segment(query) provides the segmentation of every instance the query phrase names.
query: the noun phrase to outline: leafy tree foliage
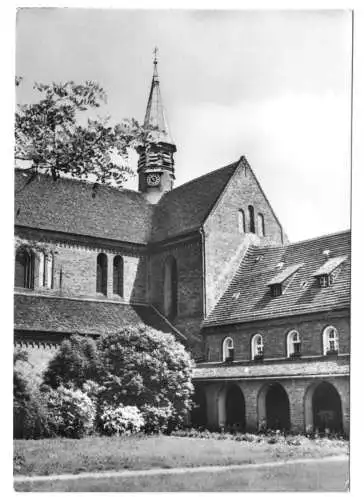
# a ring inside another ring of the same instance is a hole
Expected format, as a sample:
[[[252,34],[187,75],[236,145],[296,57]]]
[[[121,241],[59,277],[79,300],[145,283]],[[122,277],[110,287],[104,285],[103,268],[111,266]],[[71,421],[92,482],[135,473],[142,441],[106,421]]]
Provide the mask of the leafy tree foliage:
[[[93,339],[77,335],[73,335],[70,339],[64,340],[55,356],[51,359],[43,376],[43,380],[44,384],[54,388],[64,385],[71,384],[78,388],[82,388],[83,384],[89,380],[94,380],[98,378],[100,366],[99,361],[99,355],[95,341]]]
[[[90,118],[90,111],[99,107],[106,99],[106,93],[97,82],[87,81],[83,84],[77,84],[72,81],[64,83],[41,84],[35,82],[34,87],[40,94],[39,102],[18,106],[15,118],[15,159],[27,161],[35,177],[38,172],[49,173],[56,179],[65,173],[73,177],[90,179],[98,183],[111,183],[121,185],[132,172],[126,161],[129,147],[134,147],[144,139],[143,130],[133,118],[111,126],[109,119]],[[17,87],[21,83],[22,77],[17,77],[16,82]]]

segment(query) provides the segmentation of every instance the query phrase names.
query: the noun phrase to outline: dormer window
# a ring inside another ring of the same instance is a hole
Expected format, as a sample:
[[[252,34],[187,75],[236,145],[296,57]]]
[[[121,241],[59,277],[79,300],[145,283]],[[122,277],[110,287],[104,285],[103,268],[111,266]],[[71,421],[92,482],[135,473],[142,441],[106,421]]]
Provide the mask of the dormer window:
[[[318,285],[322,288],[326,288],[333,284],[334,281],[340,270],[339,267],[346,259],[348,257],[344,256],[343,257],[327,258],[326,262],[311,276],[317,278]],[[326,251],[325,256],[331,255]]]
[[[284,290],[288,285],[290,283],[291,279],[296,272],[301,268],[303,264],[297,264],[295,265],[288,266],[285,268],[279,267],[279,269],[282,269],[274,278],[269,281],[267,285],[270,287],[271,295],[273,297],[277,297],[283,294]]]

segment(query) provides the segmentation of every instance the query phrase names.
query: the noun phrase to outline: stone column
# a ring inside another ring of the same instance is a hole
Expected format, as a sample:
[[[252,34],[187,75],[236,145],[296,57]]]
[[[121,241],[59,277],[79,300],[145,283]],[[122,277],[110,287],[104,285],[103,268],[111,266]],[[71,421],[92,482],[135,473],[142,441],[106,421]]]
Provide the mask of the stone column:
[[[221,384],[217,383],[213,383],[210,385],[206,386],[205,392],[206,394],[206,400],[207,422],[207,426],[212,429],[215,428],[216,430],[219,426],[219,420],[218,401]]]
[[[305,431],[305,414],[304,400],[305,392],[309,384],[309,381],[295,380],[287,381],[283,381],[282,385],[286,391],[288,396],[289,401],[290,413],[290,424],[292,432],[301,433]]]
[[[245,403],[246,430],[249,432],[256,432],[258,429],[258,412],[257,399],[258,391],[260,387],[260,383],[253,381],[243,381],[238,383],[244,395]]]

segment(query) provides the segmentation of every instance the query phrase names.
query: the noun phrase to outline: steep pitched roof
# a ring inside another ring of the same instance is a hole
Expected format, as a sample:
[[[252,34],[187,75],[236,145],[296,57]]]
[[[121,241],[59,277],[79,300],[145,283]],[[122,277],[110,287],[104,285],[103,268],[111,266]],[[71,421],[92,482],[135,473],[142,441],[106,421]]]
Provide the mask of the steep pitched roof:
[[[151,87],[147,105],[144,123],[145,128],[153,131],[152,135],[159,141],[173,144],[173,140],[170,133],[160,91],[159,78],[157,68],[157,60],[155,57],[154,62],[154,69]]]
[[[151,307],[146,305],[135,305],[93,300],[74,299],[55,297],[49,297],[31,294],[14,294],[14,330],[34,332],[50,332],[68,334],[78,333],[97,336],[106,333],[111,333],[119,331],[121,326],[129,325],[146,324],[162,332],[176,334],[175,330]]]
[[[155,209],[152,222],[153,230],[152,241],[159,241],[179,235],[197,229],[201,227],[206,218],[239,165],[239,161],[204,175],[182,185],[165,194],[161,199]]]
[[[95,191],[91,183],[72,179],[62,178],[54,182],[50,176],[42,175],[28,183],[29,175],[20,170],[16,170],[15,177],[15,224],[30,227],[108,239],[144,244],[149,241],[151,216],[153,208],[139,192],[98,185]]]
[[[203,324],[204,327],[222,324],[229,324],[313,312],[344,307],[350,307],[350,230],[341,233],[325,236],[280,247],[252,247],[246,254],[228,288]],[[326,288],[320,288],[313,274],[327,259],[323,253],[327,248],[331,250],[332,257],[348,257],[340,263],[340,270],[333,284]],[[291,277],[291,281],[283,294],[277,297],[272,297],[268,285],[271,280],[276,277],[280,262],[284,262],[283,273],[285,268],[302,264]]]

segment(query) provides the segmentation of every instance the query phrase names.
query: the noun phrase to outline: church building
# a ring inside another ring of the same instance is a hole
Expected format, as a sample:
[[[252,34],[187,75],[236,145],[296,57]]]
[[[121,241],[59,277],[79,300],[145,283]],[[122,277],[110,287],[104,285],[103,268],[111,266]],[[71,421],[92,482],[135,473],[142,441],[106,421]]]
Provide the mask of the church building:
[[[176,148],[169,130],[161,97],[156,58],[144,124],[154,140],[138,148],[138,191],[100,185],[95,192],[90,182],[64,178],[54,181],[50,176],[40,175],[30,183],[28,173],[20,169],[15,172],[15,233],[18,241],[31,241],[31,249],[21,244],[16,248],[14,311],[15,344],[25,347],[38,371],[42,370],[62,340],[75,333],[90,336],[117,331],[121,325],[143,323],[172,334],[190,350],[195,360],[194,378],[196,407],[191,416],[192,425],[253,431],[266,427],[299,432],[315,429],[349,433],[350,307],[350,232],[346,231],[296,243],[290,243],[252,168],[244,156],[221,168],[211,165],[209,173],[174,188]]]

